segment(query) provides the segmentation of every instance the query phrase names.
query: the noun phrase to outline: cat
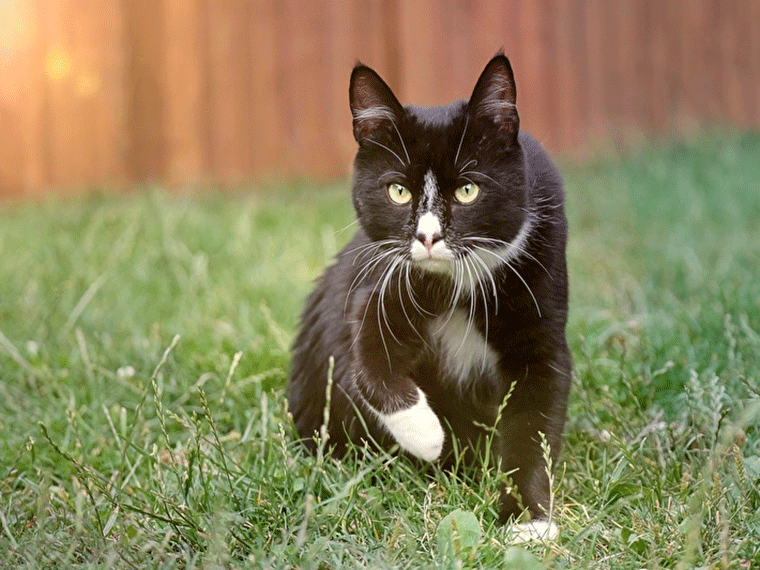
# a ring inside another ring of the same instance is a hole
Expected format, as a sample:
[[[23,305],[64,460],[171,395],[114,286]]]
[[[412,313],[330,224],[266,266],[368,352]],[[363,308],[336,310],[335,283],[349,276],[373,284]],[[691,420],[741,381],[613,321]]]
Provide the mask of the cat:
[[[492,445],[500,469],[511,474],[512,485],[500,491],[500,521],[519,518],[526,508],[533,522],[520,529],[555,536],[556,526],[548,521],[550,482],[540,433],[546,438],[554,465],[560,449],[566,416],[572,363],[565,332],[568,308],[568,288],[565,252],[567,235],[562,179],[542,146],[519,128],[514,77],[508,58],[500,51],[483,69],[469,100],[432,108],[402,106],[378,73],[359,62],[352,72],[349,91],[354,137],[358,143],[351,194],[360,229],[320,279],[307,301],[294,342],[287,401],[298,433],[312,452],[325,417],[329,357],[334,358],[327,430],[332,455],[342,457],[349,443],[369,441],[388,449],[395,445],[417,460],[452,466],[456,448],[470,463],[496,427]]]

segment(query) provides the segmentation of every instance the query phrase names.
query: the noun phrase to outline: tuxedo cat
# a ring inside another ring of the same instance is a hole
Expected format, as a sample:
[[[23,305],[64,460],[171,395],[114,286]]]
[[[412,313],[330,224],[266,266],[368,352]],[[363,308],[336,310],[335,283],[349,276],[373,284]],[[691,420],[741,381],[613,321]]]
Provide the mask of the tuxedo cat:
[[[333,455],[343,455],[349,442],[369,441],[388,449],[395,445],[422,461],[452,464],[455,446],[471,463],[489,436],[499,469],[511,473],[512,484],[501,491],[501,517],[503,522],[528,510],[533,522],[528,530],[556,534],[546,521],[551,489],[539,433],[544,435],[555,463],[565,422],[572,363],[565,336],[568,298],[565,252],[567,228],[561,179],[542,146],[519,129],[513,73],[508,59],[500,53],[486,65],[469,100],[434,108],[402,106],[384,81],[371,69],[358,63],[350,79],[350,103],[358,151],[355,158],[352,197],[359,224],[358,232],[320,279],[307,302],[293,350],[288,399],[295,425],[306,446],[312,450],[324,419],[329,357],[335,357],[327,431]]]

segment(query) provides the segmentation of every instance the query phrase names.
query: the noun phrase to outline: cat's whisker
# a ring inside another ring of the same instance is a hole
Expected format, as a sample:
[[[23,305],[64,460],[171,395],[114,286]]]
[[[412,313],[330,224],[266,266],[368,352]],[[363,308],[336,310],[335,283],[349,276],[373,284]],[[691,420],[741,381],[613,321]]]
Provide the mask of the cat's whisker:
[[[391,121],[392,126],[397,134],[403,150],[405,154],[407,161],[406,167],[411,164],[411,160],[402,136],[397,126],[395,121]]]
[[[370,300],[374,296],[377,291],[379,286],[384,283],[384,279],[390,268],[391,268],[395,265],[391,264],[384,268],[379,278],[369,295]],[[369,308],[371,303],[367,301],[359,328],[359,330],[352,342],[351,349],[357,341],[364,326]],[[389,352],[383,331],[383,327],[379,325],[378,328],[389,365],[390,367],[392,365]],[[377,310],[378,324],[380,319],[380,310],[381,300],[379,297]]]
[[[379,142],[369,138],[362,139],[374,144],[382,148],[390,153],[400,162],[402,166],[407,167],[406,163],[399,157],[399,155],[387,146]]]
[[[478,279],[478,285],[483,302],[484,328],[484,337],[487,341],[489,337],[489,315],[490,311],[485,286],[483,283],[483,279]],[[470,260],[479,262],[484,269],[493,286],[493,294],[495,307],[494,314],[498,313],[498,300],[496,286],[492,276],[484,262],[476,256],[472,256]],[[483,344],[483,351],[482,370],[485,371],[488,365],[488,345],[487,342]]]
[[[359,220],[357,219],[347,225],[343,228],[335,231],[335,235],[339,235],[345,232],[352,227],[357,225],[359,224]]]
[[[345,252],[346,255],[357,252],[362,252],[362,255],[356,255],[352,263],[352,264],[356,264],[356,262],[361,260],[366,252],[373,249],[377,249],[384,246],[390,245],[394,245],[398,244],[398,239],[386,239],[371,242],[367,244],[350,249]]]
[[[344,314],[347,312],[348,302],[355,290],[367,276],[373,272],[375,268],[387,258],[396,253],[393,249],[382,252],[378,254],[376,252],[362,268],[349,286],[344,305]]]
[[[465,118],[465,124],[462,133],[454,160],[454,164],[455,166],[458,162],[459,155],[463,144],[469,123],[469,113]]]
[[[425,347],[429,349],[430,348],[424,336],[419,332],[408,313],[404,301],[404,293],[402,290],[402,286],[401,271],[397,276],[397,284],[399,299],[399,304],[406,319],[411,329],[420,339]],[[408,276],[409,264],[405,259],[401,265],[404,269],[404,273],[407,277],[406,286],[406,292],[412,301],[413,307],[415,303],[413,295],[413,290],[409,288]]]
[[[537,310],[538,317],[541,318],[542,316],[541,310],[537,300],[532,290],[528,284],[516,268],[510,263],[506,261],[505,265],[514,272],[514,273],[527,289],[532,299]]]
[[[450,303],[451,307],[448,311],[448,315],[444,321],[440,323],[436,330],[436,334],[440,334],[448,325],[452,318],[458,306],[462,289],[463,275],[462,263],[459,258],[455,258],[453,265],[454,270],[453,279],[454,282],[451,291]]]
[[[460,176],[463,177],[467,175],[475,175],[476,177],[480,177],[484,178],[488,180],[498,187],[504,189],[503,185],[490,176],[484,173],[476,171],[469,170],[467,171],[460,172]]]
[[[541,317],[541,311],[535,295],[526,281],[509,260],[495,252],[480,246],[474,245],[473,247],[477,249],[493,255],[498,259],[506,266],[515,273],[515,274],[525,286],[532,298],[537,310],[539,318]]]
[[[476,312],[475,297],[472,293],[474,289],[474,283],[475,279],[472,272],[468,257],[463,257],[462,260],[464,269],[466,269],[469,282],[468,290],[471,292],[469,296],[469,308],[468,312],[467,325],[459,347],[456,353],[458,354],[464,346],[473,326]]]
[[[460,170],[461,170],[460,175],[462,174],[466,174],[468,172],[464,172],[471,166],[476,166],[477,164],[477,160],[475,159],[470,159],[467,163],[462,166]],[[472,171],[467,171],[470,172]]]
[[[402,344],[396,336],[388,319],[385,303],[385,296],[389,282],[396,268],[402,259],[396,257],[385,270],[381,277],[377,311],[378,321],[379,323],[381,318],[392,338],[398,344]],[[390,356],[386,345],[382,326],[378,326],[388,357],[389,366],[391,366]]]
[[[509,251],[513,249],[530,259],[540,266],[550,279],[553,277],[543,264],[525,248],[512,242],[493,238],[477,237],[468,237],[464,240],[474,242],[484,242],[496,244],[505,248]],[[473,247],[479,250],[490,254],[505,264],[510,261],[508,252],[506,258],[497,252],[481,246],[473,244]]]
[[[412,269],[412,265],[408,261],[405,265],[405,277],[407,292],[410,299],[415,310],[422,315],[433,316],[435,315],[423,307],[417,302],[413,287],[411,281],[410,273]]]
[[[471,257],[474,262],[477,262],[482,269],[482,277],[478,280],[479,284],[482,283],[483,278],[487,278],[489,281],[491,286],[495,307],[494,312],[498,314],[498,295],[496,283],[491,271],[486,263],[479,255],[473,254]],[[484,301],[487,307],[487,300],[484,293]]]
[[[388,257],[394,254],[394,250],[387,250],[380,253],[374,253],[370,259],[357,274],[349,287],[348,294],[347,296],[350,296],[358,285],[373,271],[378,264]]]

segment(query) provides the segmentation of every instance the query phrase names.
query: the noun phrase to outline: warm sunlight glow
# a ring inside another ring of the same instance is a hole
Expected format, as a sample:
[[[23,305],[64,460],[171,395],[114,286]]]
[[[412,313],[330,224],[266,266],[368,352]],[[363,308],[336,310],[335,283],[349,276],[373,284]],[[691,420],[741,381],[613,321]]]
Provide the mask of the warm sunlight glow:
[[[1,0],[0,5],[0,63],[13,57],[19,51],[30,44],[36,30],[30,11],[28,1],[20,0]]]
[[[61,80],[69,76],[72,70],[72,59],[69,53],[60,48],[52,48],[47,54],[45,60],[45,70],[46,74],[50,79],[57,80]]]

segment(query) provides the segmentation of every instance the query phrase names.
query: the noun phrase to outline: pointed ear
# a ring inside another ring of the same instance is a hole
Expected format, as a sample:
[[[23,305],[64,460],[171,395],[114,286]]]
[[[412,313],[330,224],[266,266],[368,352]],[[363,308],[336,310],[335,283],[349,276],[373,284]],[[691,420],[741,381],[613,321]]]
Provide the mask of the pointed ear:
[[[516,137],[519,130],[519,119],[516,107],[516,88],[513,73],[509,60],[503,53],[499,53],[489,62],[479,78],[469,102],[469,112],[473,118],[482,118],[492,122],[502,131]]]
[[[375,71],[368,67],[358,63],[352,72],[349,93],[351,110],[353,118],[353,128],[354,138],[358,142],[374,133],[378,130],[390,125],[394,122],[398,122],[403,114],[403,109],[391,90]]]

